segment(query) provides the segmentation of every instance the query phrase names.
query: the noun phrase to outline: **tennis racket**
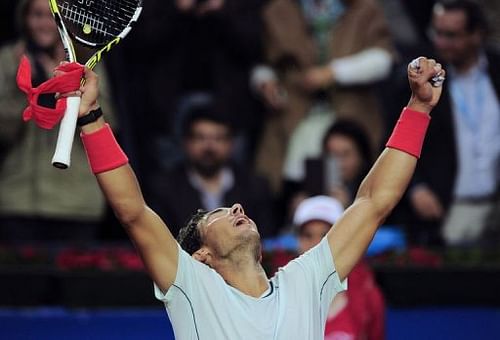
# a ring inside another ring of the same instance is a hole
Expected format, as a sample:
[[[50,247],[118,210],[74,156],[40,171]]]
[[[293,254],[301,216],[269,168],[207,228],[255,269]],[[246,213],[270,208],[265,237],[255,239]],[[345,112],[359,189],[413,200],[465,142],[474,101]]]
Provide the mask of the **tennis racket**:
[[[55,19],[66,53],[66,57],[69,62],[79,62],[91,69],[116,45],[128,34],[142,11],[142,0],[49,0],[50,7]],[[56,168],[65,169],[70,166],[71,153],[81,97],[68,97],[66,110],[60,125],[55,151],[52,162]],[[76,54],[73,42],[81,44],[90,52],[83,56]]]

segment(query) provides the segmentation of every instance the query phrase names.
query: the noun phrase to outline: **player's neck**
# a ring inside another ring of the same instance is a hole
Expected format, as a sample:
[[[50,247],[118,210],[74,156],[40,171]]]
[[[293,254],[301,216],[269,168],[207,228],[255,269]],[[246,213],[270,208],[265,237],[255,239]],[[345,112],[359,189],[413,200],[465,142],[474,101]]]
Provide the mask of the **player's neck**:
[[[250,267],[234,272],[225,279],[228,284],[245,294],[256,298],[260,297],[268,289],[269,285],[267,277],[265,272],[260,264],[256,264],[254,267]]]
[[[241,259],[238,261],[224,261],[219,264],[216,269],[228,284],[245,294],[254,297],[260,297],[269,287],[267,276],[260,263],[249,257],[247,260]]]

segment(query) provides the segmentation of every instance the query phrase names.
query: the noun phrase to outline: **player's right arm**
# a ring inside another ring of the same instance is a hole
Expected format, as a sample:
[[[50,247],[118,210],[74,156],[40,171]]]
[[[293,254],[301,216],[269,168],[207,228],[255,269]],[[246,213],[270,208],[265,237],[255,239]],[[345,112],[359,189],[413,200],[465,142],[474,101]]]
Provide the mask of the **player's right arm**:
[[[146,268],[153,280],[162,291],[166,292],[175,280],[178,262],[178,244],[165,224],[154,211],[149,208],[145,202],[135,175],[129,163],[115,169],[97,174],[96,177],[102,191],[118,219],[125,229],[136,248]],[[82,94],[79,116],[83,116],[97,107],[98,89],[98,79],[96,74],[87,68],[85,74],[86,84],[81,88]],[[82,134],[90,134],[105,127],[105,120],[101,117],[96,121],[82,127]]]

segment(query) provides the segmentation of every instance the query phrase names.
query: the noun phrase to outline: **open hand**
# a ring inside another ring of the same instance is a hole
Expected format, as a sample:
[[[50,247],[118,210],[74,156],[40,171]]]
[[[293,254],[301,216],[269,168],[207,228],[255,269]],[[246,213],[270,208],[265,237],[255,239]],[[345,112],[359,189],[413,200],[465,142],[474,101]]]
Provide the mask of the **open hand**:
[[[329,66],[315,66],[317,67],[312,67],[306,70],[303,79],[303,85],[306,90],[313,92],[322,89],[326,88],[333,84],[334,80],[334,76],[332,71]]]

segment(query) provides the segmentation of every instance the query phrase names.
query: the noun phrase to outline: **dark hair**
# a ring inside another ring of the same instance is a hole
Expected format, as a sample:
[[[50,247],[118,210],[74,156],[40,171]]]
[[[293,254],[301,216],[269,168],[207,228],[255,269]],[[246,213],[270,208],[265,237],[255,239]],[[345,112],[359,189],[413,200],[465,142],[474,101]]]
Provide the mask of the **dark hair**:
[[[227,128],[229,136],[232,136],[233,131],[231,125],[225,118],[220,109],[213,104],[203,104],[194,106],[188,109],[184,116],[181,127],[182,138],[190,137],[192,132],[192,128],[194,124],[200,121],[208,121],[223,125]]]
[[[355,144],[360,153],[366,167],[370,166],[372,162],[372,152],[368,137],[364,129],[360,125],[353,121],[345,119],[338,119],[332,124],[325,134],[323,138],[323,150],[326,150],[328,139],[334,135],[341,135],[346,137],[352,140]]]
[[[198,209],[194,215],[189,220],[185,227],[181,228],[177,236],[177,240],[181,247],[183,249],[191,255],[195,252],[201,248],[202,244],[201,236],[199,230],[199,222],[204,219],[207,213],[208,212],[202,209]]]
[[[435,7],[441,6],[445,11],[459,10],[464,12],[466,17],[466,30],[469,32],[474,32],[478,30],[482,31],[485,35],[489,31],[489,27],[488,22],[484,13],[479,4],[475,2],[468,0],[440,0],[436,2]]]

